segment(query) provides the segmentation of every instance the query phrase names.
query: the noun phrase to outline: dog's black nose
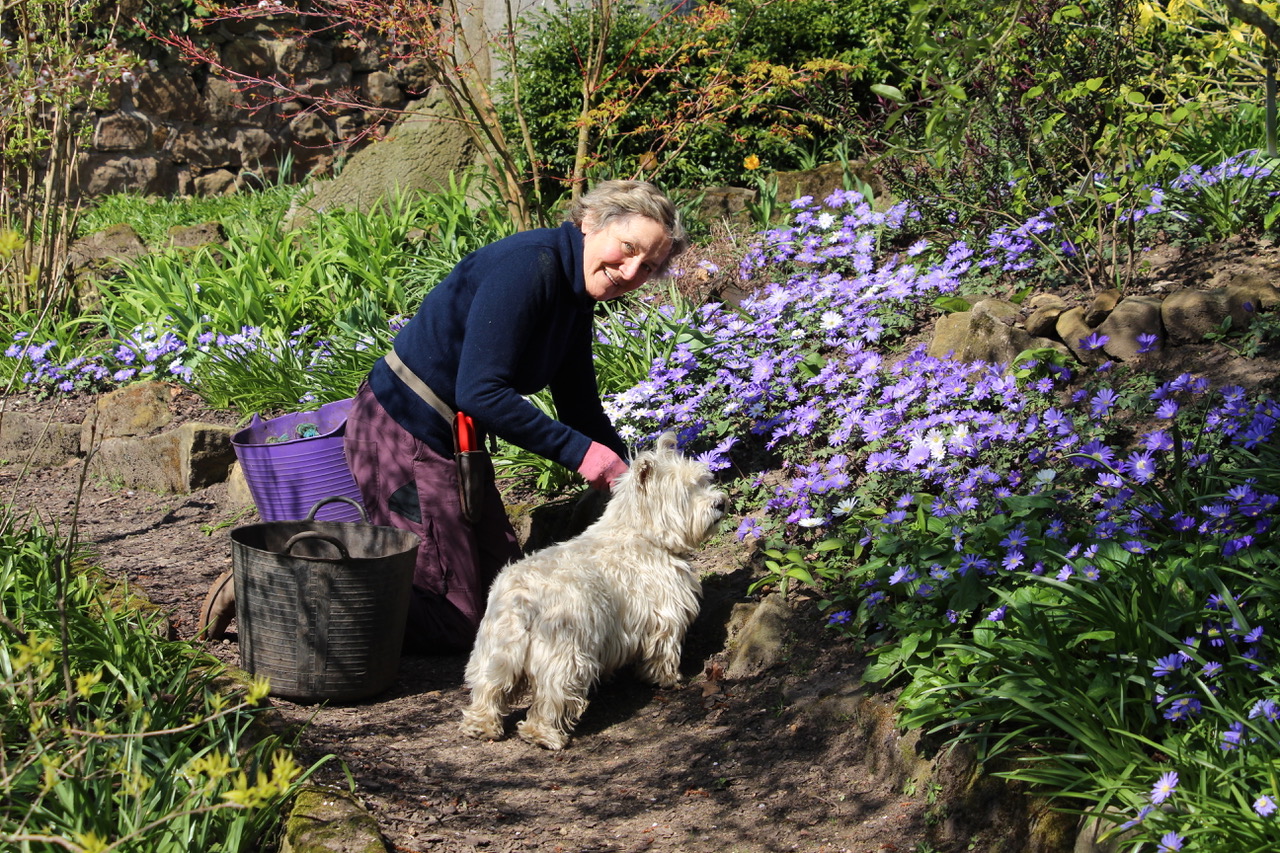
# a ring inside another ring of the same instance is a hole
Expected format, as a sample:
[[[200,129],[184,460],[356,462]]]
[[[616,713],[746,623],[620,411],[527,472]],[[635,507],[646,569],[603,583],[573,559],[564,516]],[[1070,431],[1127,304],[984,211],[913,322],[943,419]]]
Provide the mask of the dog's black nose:
[[[722,515],[726,513],[728,509],[728,498],[724,494],[717,497],[714,503],[714,509]]]

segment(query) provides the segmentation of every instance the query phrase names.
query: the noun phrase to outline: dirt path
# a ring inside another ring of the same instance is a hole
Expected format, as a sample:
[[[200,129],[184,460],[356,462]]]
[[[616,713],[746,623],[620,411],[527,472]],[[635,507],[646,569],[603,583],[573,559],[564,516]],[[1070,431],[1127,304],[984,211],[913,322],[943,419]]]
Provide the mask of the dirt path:
[[[824,851],[867,853],[945,849],[925,846],[933,818],[927,790],[910,795],[893,728],[867,712],[856,687],[856,659],[848,646],[832,645],[811,608],[790,620],[778,663],[752,678],[724,679],[726,627],[734,604],[746,603],[750,571],[740,550],[724,540],[699,558],[707,579],[704,612],[691,632],[685,655],[687,687],[658,691],[623,675],[600,687],[568,750],[554,754],[517,740],[481,743],[461,736],[456,727],[463,701],[462,657],[404,658],[396,684],[373,702],[318,708],[272,699],[283,718],[307,726],[297,749],[305,759],[335,753],[352,770],[361,800],[377,820],[390,848],[405,851]],[[159,495],[89,479],[80,498],[80,536],[108,572],[128,581],[169,612],[179,637],[192,637],[199,605],[210,582],[230,564],[229,528],[259,520],[252,514],[237,517],[223,484],[188,495]],[[0,498],[66,530],[81,476],[75,466],[20,475],[15,465],[0,465]],[[237,665],[238,648],[233,640],[212,645],[214,654]],[[335,762],[319,778],[341,785],[345,776]]]

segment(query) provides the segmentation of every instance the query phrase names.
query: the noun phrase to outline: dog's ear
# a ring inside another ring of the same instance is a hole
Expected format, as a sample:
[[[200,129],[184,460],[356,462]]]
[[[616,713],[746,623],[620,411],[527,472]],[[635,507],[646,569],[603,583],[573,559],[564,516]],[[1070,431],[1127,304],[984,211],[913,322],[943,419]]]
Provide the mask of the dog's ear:
[[[630,470],[630,477],[638,489],[644,490],[653,476],[656,466],[652,459],[643,457],[635,461]]]
[[[655,449],[659,452],[665,453],[675,451],[676,447],[676,433],[673,431],[666,431],[660,435],[656,442]]]

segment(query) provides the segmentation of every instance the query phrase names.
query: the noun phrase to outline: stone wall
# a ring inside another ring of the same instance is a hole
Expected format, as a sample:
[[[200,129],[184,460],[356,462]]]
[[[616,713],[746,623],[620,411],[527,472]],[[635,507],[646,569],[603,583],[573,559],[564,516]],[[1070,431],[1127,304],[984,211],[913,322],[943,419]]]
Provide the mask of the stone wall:
[[[124,191],[161,195],[216,195],[283,179],[290,182],[331,172],[337,159],[366,146],[372,131],[387,129],[405,110],[431,92],[430,79],[424,64],[397,60],[383,46],[337,34],[330,40],[297,37],[292,19],[281,16],[221,23],[200,33],[199,40],[232,72],[255,78],[288,80],[299,96],[277,90],[268,105],[250,108],[235,84],[175,58],[150,60],[111,89],[109,106],[94,117],[92,139],[82,158],[78,179],[82,196]],[[489,56],[489,40],[506,29],[509,13],[519,20],[546,9],[550,0],[477,0],[461,5],[463,25],[477,68],[488,77],[500,76],[505,70]],[[340,95],[352,105],[335,116],[320,113],[311,95]],[[290,174],[279,175],[285,163],[290,163]]]
[[[271,103],[250,109],[245,95],[231,82],[208,74],[207,70],[174,60],[151,60],[112,86],[108,107],[94,117],[92,139],[80,159],[79,188],[84,197],[124,191],[161,195],[217,195],[245,187],[327,173],[348,146],[334,144],[366,138],[370,129],[389,126],[402,110],[430,88],[422,66],[387,60],[377,47],[339,38],[331,41],[291,38],[281,21],[226,24],[203,36],[229,70],[258,78],[279,77],[293,82],[301,97],[277,90]],[[319,112],[309,94],[350,95],[352,106],[334,117]],[[280,176],[286,163],[291,173]]]

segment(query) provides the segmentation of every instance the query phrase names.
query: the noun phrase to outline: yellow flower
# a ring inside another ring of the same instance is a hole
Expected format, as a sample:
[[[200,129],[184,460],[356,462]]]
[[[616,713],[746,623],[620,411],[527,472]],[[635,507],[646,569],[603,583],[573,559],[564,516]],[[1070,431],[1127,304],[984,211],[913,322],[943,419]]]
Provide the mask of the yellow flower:
[[[744,168],[751,171],[759,169],[761,165],[761,161],[757,155],[752,154],[744,158],[743,163]]]

